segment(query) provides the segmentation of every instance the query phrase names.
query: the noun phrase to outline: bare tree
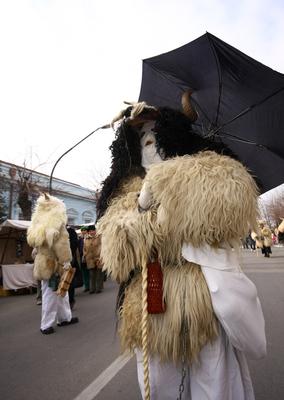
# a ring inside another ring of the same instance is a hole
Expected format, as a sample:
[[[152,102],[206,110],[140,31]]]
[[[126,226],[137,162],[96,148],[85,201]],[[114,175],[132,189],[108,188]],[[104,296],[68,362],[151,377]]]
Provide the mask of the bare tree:
[[[40,191],[48,191],[47,187],[43,188],[39,183],[39,179],[35,177],[34,173],[38,168],[47,163],[39,163],[35,168],[31,169],[27,168],[25,160],[22,167],[17,167],[17,175],[18,179],[16,181],[17,203],[21,209],[22,215],[23,220],[31,220],[33,202],[32,198],[36,195],[38,195]]]
[[[261,216],[261,218],[265,220],[265,223],[269,224],[267,225],[271,227],[272,227],[273,223],[269,210],[269,205],[262,200],[260,200],[259,205]]]
[[[268,206],[268,212],[275,226],[278,226],[284,217],[284,193],[282,194],[276,198],[273,198],[269,205]]]
[[[8,208],[7,203],[5,199],[5,194],[9,189],[9,185],[8,180],[2,172],[1,168],[0,171],[0,223],[8,217]]]

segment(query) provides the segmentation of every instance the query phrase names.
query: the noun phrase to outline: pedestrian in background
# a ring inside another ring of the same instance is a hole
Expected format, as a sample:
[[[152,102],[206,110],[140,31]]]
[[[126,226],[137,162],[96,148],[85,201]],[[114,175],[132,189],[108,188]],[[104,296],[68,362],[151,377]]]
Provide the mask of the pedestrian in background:
[[[80,229],[79,246],[80,262],[82,275],[84,287],[84,292],[88,292],[89,290],[89,281],[90,279],[89,274],[89,270],[88,270],[84,255],[84,240],[88,233],[88,229],[86,226],[82,226]]]
[[[71,283],[68,291],[69,295],[69,301],[71,309],[72,310],[75,304],[75,289],[78,287],[82,286],[82,281],[81,272],[78,260],[79,252],[79,243],[77,234],[75,230],[75,229],[70,226],[67,226],[67,230],[69,235],[70,246],[72,255],[71,266],[76,269],[75,274]]]
[[[271,248],[272,244],[272,233],[270,229],[269,229],[267,225],[266,227],[263,221],[260,221],[259,224],[260,230],[261,240],[263,244],[262,250],[262,254],[264,254],[264,257],[270,257],[270,254],[272,254]]]
[[[95,281],[94,283],[95,277],[95,265],[96,261],[95,252],[95,225],[91,225],[87,227],[87,234],[85,234],[84,241],[83,255],[83,259],[86,263],[87,268],[89,273],[89,293],[92,294],[95,292]]]
[[[84,240],[83,258],[85,259],[90,276],[90,294],[97,293],[101,293],[103,286],[103,280],[104,276],[102,270],[102,266],[100,263],[100,237],[96,234],[96,230],[94,225],[88,226],[88,232]]]
[[[96,257],[95,276],[95,293],[101,293],[103,290],[103,284],[106,279],[106,274],[102,271],[103,265],[100,258],[101,246],[101,236],[96,233],[95,241],[96,253]]]

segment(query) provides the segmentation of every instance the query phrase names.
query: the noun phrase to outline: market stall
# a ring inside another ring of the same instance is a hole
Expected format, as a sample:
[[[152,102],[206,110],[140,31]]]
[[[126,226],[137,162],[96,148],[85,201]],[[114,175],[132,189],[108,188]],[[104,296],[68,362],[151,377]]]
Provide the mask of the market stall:
[[[33,261],[31,256],[32,248],[27,244],[26,237],[26,231],[30,224],[30,221],[18,220],[5,220],[0,226],[0,254],[1,276],[3,289],[10,290],[16,290],[28,287],[36,287],[37,283],[33,276]]]
[[[28,287],[37,287],[37,282],[33,276],[33,264],[29,263],[24,264],[14,264],[2,265],[3,288],[7,290],[15,290]]]

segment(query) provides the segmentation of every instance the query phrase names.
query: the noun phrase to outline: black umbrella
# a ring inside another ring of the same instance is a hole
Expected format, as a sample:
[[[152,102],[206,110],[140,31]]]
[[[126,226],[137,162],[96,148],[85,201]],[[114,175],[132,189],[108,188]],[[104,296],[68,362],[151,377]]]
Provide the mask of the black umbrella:
[[[167,106],[177,109],[181,109],[181,96],[188,89],[193,89],[192,102],[198,113],[198,118],[195,124],[195,128],[200,135],[207,136],[217,136],[222,139],[261,182],[263,192],[267,191],[284,182],[284,75],[277,72],[249,57],[211,34],[207,33],[197,39],[179,48],[164,54],[143,60],[143,75],[139,100],[158,107]]]

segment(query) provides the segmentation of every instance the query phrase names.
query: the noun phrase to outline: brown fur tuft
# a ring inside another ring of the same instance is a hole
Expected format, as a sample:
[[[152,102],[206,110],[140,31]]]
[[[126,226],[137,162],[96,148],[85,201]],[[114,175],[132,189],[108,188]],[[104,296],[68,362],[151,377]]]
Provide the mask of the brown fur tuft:
[[[199,352],[206,343],[211,342],[218,336],[218,324],[213,312],[211,300],[205,279],[198,265],[191,263],[186,263],[181,267],[174,268],[170,266],[163,268],[164,276],[164,296],[167,308],[165,314],[153,315],[149,315],[149,350],[151,355],[156,355],[163,361],[172,361],[177,364],[182,358],[183,352],[181,336],[182,336],[182,326],[185,321],[187,329],[187,360],[192,361],[198,359]],[[134,348],[142,348],[141,337],[141,319],[142,311],[141,298],[142,294],[141,285],[141,276],[138,276],[127,289],[123,307],[120,311],[120,323],[119,332],[121,340],[122,350],[134,351]]]

